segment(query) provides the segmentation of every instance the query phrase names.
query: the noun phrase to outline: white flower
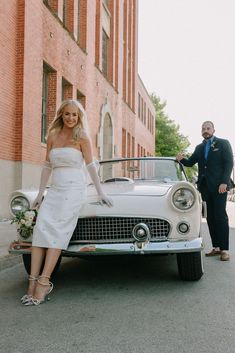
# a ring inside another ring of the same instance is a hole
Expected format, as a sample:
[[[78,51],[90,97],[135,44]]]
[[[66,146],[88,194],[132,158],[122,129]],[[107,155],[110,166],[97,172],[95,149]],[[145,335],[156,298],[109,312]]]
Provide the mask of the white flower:
[[[29,220],[25,222],[25,226],[28,228],[30,228],[32,225],[32,221]]]
[[[33,211],[26,211],[24,214],[25,219],[28,220],[33,220],[35,216],[35,212]]]
[[[27,222],[23,219],[21,219],[20,222],[21,224],[25,224]]]

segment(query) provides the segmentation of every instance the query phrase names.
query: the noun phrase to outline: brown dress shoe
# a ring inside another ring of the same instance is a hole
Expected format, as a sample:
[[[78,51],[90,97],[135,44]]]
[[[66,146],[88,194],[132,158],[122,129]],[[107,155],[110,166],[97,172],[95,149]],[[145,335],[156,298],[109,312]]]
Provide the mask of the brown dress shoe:
[[[229,261],[230,259],[229,253],[225,251],[221,251],[221,253],[220,260],[223,261]]]
[[[210,257],[214,256],[222,254],[221,253],[221,251],[219,250],[212,249],[210,252],[205,254],[205,256]]]

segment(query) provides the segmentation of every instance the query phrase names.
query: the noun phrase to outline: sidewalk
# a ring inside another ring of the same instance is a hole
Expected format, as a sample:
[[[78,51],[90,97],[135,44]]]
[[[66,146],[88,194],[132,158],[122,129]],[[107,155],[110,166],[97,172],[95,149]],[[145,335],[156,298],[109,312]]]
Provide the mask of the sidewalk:
[[[9,255],[8,253],[8,249],[9,245],[12,241],[17,239],[16,226],[10,222],[12,221],[7,220],[2,220],[4,221],[0,221],[0,271],[3,269],[10,267],[21,262],[23,260],[22,259],[21,255]]]
[[[4,221],[0,221],[0,271],[4,268],[10,267],[22,261],[21,255],[9,255],[8,252],[8,247],[10,243],[11,242],[16,239],[17,239],[16,226],[13,224],[8,220],[2,220]],[[229,224],[231,228],[235,228],[235,202],[228,201],[227,204],[227,211],[229,218]]]

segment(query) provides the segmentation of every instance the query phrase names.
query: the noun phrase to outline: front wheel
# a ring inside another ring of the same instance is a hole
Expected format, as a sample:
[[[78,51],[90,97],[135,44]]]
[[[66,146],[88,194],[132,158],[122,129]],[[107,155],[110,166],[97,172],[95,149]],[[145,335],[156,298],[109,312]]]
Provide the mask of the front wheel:
[[[31,254],[22,254],[23,263],[26,271],[29,275],[31,271]],[[52,273],[51,277],[55,277],[56,274],[59,268],[61,262],[61,258],[63,257],[60,256]],[[43,262],[42,269],[44,265],[44,263]]]
[[[189,281],[195,281],[199,280],[202,276],[204,271],[203,270],[202,253],[200,252],[193,252],[191,253],[181,253],[177,254],[177,263],[178,267],[179,275],[182,280]]]

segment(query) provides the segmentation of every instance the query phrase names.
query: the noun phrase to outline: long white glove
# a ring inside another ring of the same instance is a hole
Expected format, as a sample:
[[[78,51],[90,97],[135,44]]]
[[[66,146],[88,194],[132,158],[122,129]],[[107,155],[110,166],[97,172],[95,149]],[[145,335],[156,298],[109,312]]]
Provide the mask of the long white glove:
[[[92,181],[95,186],[97,193],[98,194],[100,198],[102,203],[106,204],[107,206],[111,207],[113,206],[113,202],[112,199],[107,196],[102,190],[98,174],[96,169],[95,162],[89,163],[91,164],[86,165],[88,171],[91,179]]]
[[[43,199],[43,195],[48,182],[50,176],[52,171],[52,168],[50,163],[51,162],[45,161],[43,165],[43,167],[41,173],[40,185],[38,194],[32,205],[32,208],[36,208],[40,207],[41,203]]]

